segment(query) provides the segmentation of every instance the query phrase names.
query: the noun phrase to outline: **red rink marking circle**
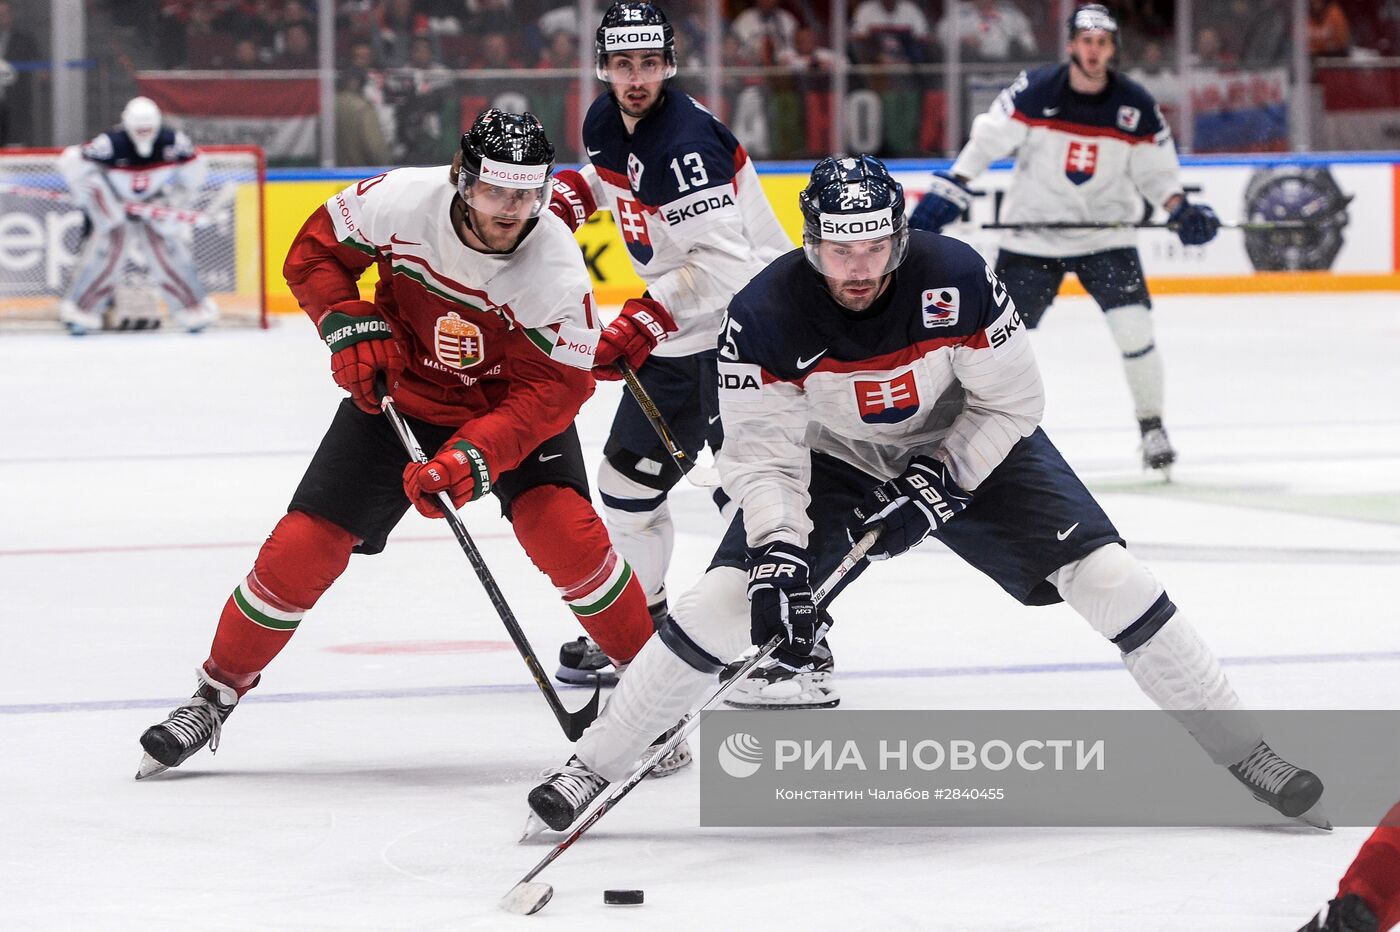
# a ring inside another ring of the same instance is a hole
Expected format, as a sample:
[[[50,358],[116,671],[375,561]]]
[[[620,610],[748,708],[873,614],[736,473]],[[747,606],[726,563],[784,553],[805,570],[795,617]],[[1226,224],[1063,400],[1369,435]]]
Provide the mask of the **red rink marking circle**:
[[[484,653],[511,649],[513,644],[509,641],[461,640],[442,641],[408,641],[368,642],[337,645],[325,648],[329,652],[348,654],[380,655],[393,654],[449,654]]]

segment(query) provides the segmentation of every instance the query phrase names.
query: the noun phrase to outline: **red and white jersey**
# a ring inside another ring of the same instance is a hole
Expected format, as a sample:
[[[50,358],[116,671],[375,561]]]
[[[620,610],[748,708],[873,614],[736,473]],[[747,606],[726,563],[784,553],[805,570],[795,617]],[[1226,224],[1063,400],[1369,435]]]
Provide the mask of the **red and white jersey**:
[[[610,209],[636,273],[645,281],[649,293],[672,313],[679,329],[653,351],[657,356],[683,356],[714,349],[722,315],[734,293],[770,262],[793,247],[762,191],[755,169],[735,137],[721,122],[688,96],[673,89],[655,111],[639,121],[630,135],[611,93],[602,94],[590,108],[582,132],[591,163],[582,170],[598,204]]]
[[[970,138],[952,168],[953,173],[971,179],[981,174],[991,162],[1015,153],[1016,161],[1011,186],[1001,210],[1002,223],[1061,222],[1135,222],[1142,217],[1144,198],[1157,207],[1180,191],[1178,159],[1171,134],[1150,94],[1133,80],[1111,71],[1108,87],[1098,95],[1082,95],[1070,89],[1068,64],[1026,71],[997,97],[990,110],[974,119]],[[1009,250],[1030,255],[1064,257],[1135,245],[1136,231],[1129,229],[1007,231],[1002,244]]]
[[[598,336],[590,280],[572,232],[547,210],[511,254],[490,254],[472,250],[459,239],[450,213],[455,196],[447,166],[398,169],[357,182],[332,197],[309,218],[291,247],[283,272],[305,313],[318,323],[332,304],[359,298],[357,278],[373,264],[380,276],[373,301],[407,351],[407,366],[393,393],[403,412],[438,425],[469,425],[466,435],[486,456],[494,474],[513,468],[534,448],[567,427],[595,387],[590,370]]]

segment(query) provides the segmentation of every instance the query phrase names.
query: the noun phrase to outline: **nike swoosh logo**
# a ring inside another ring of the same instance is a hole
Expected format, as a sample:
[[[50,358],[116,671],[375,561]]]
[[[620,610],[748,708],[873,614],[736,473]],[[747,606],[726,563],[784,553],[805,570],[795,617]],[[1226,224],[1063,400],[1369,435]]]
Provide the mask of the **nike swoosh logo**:
[[[1058,107],[1054,107],[1052,108],[1044,108],[1043,113],[1044,116],[1049,117],[1055,116],[1059,112],[1060,108]]]
[[[816,362],[830,350],[825,349],[809,358],[805,359],[799,358],[796,364],[799,369],[805,369],[812,365]]]
[[[391,234],[390,238],[390,242],[395,244],[416,246],[423,244],[419,242],[410,241],[399,239],[395,234]]]
[[[558,454],[546,455],[542,454],[536,459],[542,463],[561,457],[564,454]]]
[[[602,150],[595,150],[586,147],[586,151],[587,155],[591,158],[598,155],[602,154]]]
[[[1056,536],[1059,541],[1064,541],[1070,536],[1079,525],[1079,522],[1077,522],[1066,530],[1061,532],[1057,532]]]
[[[713,424],[719,419],[720,415],[716,415],[708,418],[708,423]]]

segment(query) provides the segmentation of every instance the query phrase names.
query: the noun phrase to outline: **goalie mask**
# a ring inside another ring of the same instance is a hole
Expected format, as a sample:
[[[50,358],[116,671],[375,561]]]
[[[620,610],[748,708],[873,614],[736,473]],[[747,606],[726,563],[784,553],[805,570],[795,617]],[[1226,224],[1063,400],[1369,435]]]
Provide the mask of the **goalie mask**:
[[[904,260],[909,243],[903,190],[878,158],[863,154],[853,157],[824,159],[813,168],[807,187],[798,198],[804,221],[803,246],[807,261],[821,274],[830,278],[880,277],[893,272]]]
[[[121,117],[121,127],[130,139],[138,154],[143,158],[150,158],[162,123],[162,115],[157,105],[148,97],[135,97],[126,104]]]
[[[609,54],[630,51],[660,51],[663,57],[662,67],[656,75],[642,74],[643,80],[664,80],[673,77],[677,71],[673,29],[664,13],[649,0],[618,0],[608,8],[596,33],[595,44],[597,78],[609,82]]]
[[[490,216],[522,220],[537,217],[549,200],[555,152],[539,120],[531,113],[518,114],[492,108],[482,112],[461,140],[461,169],[457,176],[457,190],[464,202],[474,210]]]

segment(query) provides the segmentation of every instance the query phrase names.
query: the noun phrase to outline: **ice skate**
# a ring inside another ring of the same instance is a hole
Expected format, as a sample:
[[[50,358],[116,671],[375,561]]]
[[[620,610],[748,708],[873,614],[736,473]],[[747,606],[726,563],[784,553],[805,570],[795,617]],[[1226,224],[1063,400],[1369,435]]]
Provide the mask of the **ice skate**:
[[[205,298],[199,304],[189,308],[175,310],[172,315],[175,324],[191,334],[200,332],[220,318],[220,312],[213,299]]]
[[[662,778],[673,774],[692,763],[693,757],[688,738],[679,744],[660,760],[648,775],[648,778]],[[678,724],[660,735],[648,748],[642,759],[647,760],[667,741],[673,736],[680,725]]]
[[[1284,760],[1263,741],[1241,762],[1228,767],[1229,772],[1248,788],[1255,798],[1286,816],[1325,830],[1331,830],[1332,826],[1320,803],[1324,785],[1317,776]]]
[[[1160,418],[1147,418],[1138,420],[1142,437],[1141,448],[1144,469],[1161,471],[1165,479],[1170,480],[1171,468],[1177,457]]]
[[[1378,932],[1379,924],[1377,917],[1361,898],[1355,894],[1349,894],[1332,900],[1303,926],[1297,932]]]
[[[530,791],[527,800],[533,815],[551,829],[561,831],[567,830],[610,783],[595,773],[575,755],[542,783]]]
[[[197,671],[200,682],[192,698],[173,711],[164,722],[148,727],[139,740],[145,752],[135,777],[140,780],[179,765],[208,743],[212,754],[218,747],[222,725],[238,702],[238,695],[234,690],[214,680],[201,668]]]
[[[559,654],[559,665],[554,678],[565,684],[590,686],[596,683],[605,687],[615,686],[617,682],[617,669],[613,662],[591,638],[581,636],[562,645]]]
[[[732,708],[750,710],[781,709],[819,709],[836,707],[841,700],[833,685],[834,658],[824,639],[815,646],[809,666],[796,670],[771,658],[757,668],[731,691],[725,703]],[[741,660],[730,664],[719,674],[722,682],[730,679],[747,660]]]
[[[94,331],[100,331],[103,327],[103,313],[99,311],[84,311],[70,301],[65,300],[60,303],[59,318],[71,335],[81,336]]]

